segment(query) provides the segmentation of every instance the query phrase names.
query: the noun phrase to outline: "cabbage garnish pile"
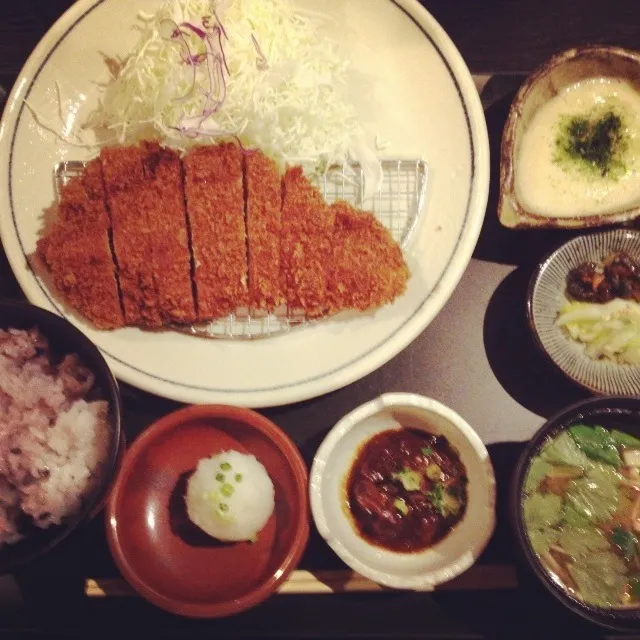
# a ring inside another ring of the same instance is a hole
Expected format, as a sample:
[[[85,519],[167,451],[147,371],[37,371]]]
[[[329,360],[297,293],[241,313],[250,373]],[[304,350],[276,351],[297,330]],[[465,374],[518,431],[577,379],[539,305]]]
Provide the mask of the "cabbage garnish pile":
[[[380,184],[381,168],[371,145],[367,144],[354,107],[345,97],[349,81],[348,62],[338,54],[335,44],[320,34],[323,15],[299,12],[289,0],[169,0],[154,14],[140,14],[136,28],[140,31],[138,43],[127,58],[112,66],[114,78],[105,88],[98,111],[91,117],[91,124],[103,130],[103,138],[127,144],[150,138],[159,138],[172,147],[185,149],[195,143],[215,142],[219,138],[235,137],[245,148],[258,148],[276,161],[281,168],[288,164],[309,164],[319,172],[331,165],[356,161],[362,163],[372,188]]]

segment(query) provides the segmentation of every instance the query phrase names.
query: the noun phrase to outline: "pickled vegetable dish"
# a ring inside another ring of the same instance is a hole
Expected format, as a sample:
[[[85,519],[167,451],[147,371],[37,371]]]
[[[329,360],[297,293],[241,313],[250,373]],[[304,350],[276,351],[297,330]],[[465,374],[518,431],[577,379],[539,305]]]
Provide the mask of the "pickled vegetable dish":
[[[396,552],[408,553],[421,551],[435,544],[447,536],[464,515],[467,503],[467,481],[466,472],[458,454],[444,436],[436,436],[420,430],[402,428],[382,432],[369,439],[359,451],[348,475],[346,483],[347,505],[358,533],[369,542]]]
[[[600,263],[588,262],[575,267],[568,273],[566,294],[569,301],[560,309],[556,322],[569,338],[585,345],[585,354],[594,360],[607,359],[620,364],[640,365],[640,263],[624,252],[613,252]]]
[[[553,579],[572,595],[590,605],[606,608],[619,608],[627,606],[640,606],[640,440],[625,432],[590,424],[575,424],[548,440],[531,462],[524,484],[523,516],[531,547]]]

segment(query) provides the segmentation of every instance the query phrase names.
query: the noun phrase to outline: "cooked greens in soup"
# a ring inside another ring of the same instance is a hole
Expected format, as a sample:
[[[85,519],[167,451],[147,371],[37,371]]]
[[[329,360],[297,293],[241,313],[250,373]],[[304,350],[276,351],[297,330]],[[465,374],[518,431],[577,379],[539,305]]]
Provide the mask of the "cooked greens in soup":
[[[524,488],[523,515],[531,546],[553,579],[574,596],[591,605],[609,608],[640,605],[640,440],[624,432],[595,425],[575,424],[548,440],[529,465]]]

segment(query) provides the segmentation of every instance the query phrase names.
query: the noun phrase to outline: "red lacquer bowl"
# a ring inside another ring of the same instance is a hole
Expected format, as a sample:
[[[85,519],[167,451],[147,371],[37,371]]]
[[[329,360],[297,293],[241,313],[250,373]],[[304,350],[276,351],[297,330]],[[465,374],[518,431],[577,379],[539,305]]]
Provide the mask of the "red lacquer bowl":
[[[296,446],[276,425],[258,413],[246,409],[221,406],[192,406],[173,413],[156,422],[135,440],[125,456],[108,503],[106,513],[107,537],[112,554],[125,579],[146,599],[167,611],[191,617],[221,617],[241,612],[261,602],[274,592],[298,564],[307,543],[309,532],[306,467]],[[221,543],[206,535],[188,519],[184,502],[186,482],[200,459],[230,449],[253,454],[267,469],[275,488],[275,511],[255,542]]]

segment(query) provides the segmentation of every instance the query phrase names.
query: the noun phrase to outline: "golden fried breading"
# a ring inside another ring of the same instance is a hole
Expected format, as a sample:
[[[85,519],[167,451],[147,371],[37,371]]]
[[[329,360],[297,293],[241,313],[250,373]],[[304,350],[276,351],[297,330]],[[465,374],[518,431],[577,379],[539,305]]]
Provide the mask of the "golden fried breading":
[[[334,220],[334,213],[325,203],[320,193],[304,175],[301,166],[287,169],[282,181],[283,189],[281,255],[281,284],[289,310],[302,310],[310,317],[319,316],[325,313],[328,305],[327,294],[327,271],[331,257],[331,251]]]
[[[113,229],[113,244],[117,265],[125,319],[127,324],[148,327],[161,327],[163,318],[160,313],[158,292],[154,278],[152,244],[152,231],[145,213],[143,186],[145,180],[143,164],[143,151],[141,147],[114,147],[102,149],[100,157],[102,165],[107,201]]]
[[[246,220],[248,243],[248,264],[249,304],[251,309],[272,311],[284,302],[280,284],[280,255],[281,215],[281,185],[280,176],[276,164],[259,151],[255,151],[246,155],[244,165],[246,204]]]
[[[400,248],[386,228],[378,222],[372,213],[356,210],[345,202],[341,201],[330,205],[335,217],[332,264],[328,286],[331,311],[338,311],[342,309],[370,310],[391,302],[405,291],[409,273]]]
[[[111,329],[125,326],[120,302],[116,277],[109,240],[110,221],[104,204],[104,191],[99,159],[87,164],[83,175],[72,179],[62,192],[58,210],[58,218],[45,237],[37,242],[37,253],[50,270],[54,284],[69,304],[100,328]]]
[[[159,311],[164,322],[190,323],[196,320],[196,313],[191,280],[191,259],[184,198],[181,160],[176,153],[155,143],[147,143],[142,145],[143,151],[143,165],[145,182],[140,190],[138,208],[140,216],[146,215],[149,227],[152,250],[152,268],[158,296]]]
[[[222,317],[244,307],[272,312],[285,301],[290,310],[314,317],[344,309],[369,310],[388,303],[404,292],[410,275],[399,246],[372,214],[354,209],[344,201],[328,206],[320,193],[305,176],[301,167],[289,168],[281,180],[276,165],[258,150],[243,156],[237,144],[227,143],[192,148],[182,163],[176,153],[153,142],[137,146],[102,149],[100,158],[88,163],[83,175],[74,179],[64,188],[58,208],[58,221],[38,244],[37,251],[52,273],[54,283],[70,304],[99,327],[112,328],[128,325],[158,328],[168,323],[188,323]]]
[[[225,143],[212,146],[201,146],[190,150],[183,161],[185,173],[185,190],[188,218],[191,232],[198,314],[198,320],[207,320],[224,316],[248,304],[246,235],[245,228],[242,159],[240,150],[234,143]]]

